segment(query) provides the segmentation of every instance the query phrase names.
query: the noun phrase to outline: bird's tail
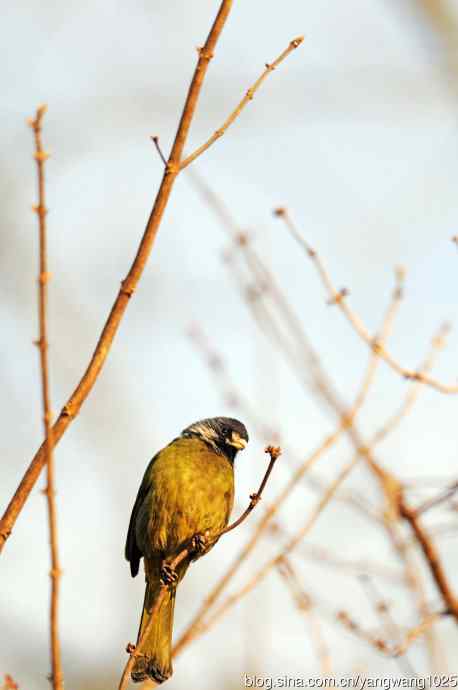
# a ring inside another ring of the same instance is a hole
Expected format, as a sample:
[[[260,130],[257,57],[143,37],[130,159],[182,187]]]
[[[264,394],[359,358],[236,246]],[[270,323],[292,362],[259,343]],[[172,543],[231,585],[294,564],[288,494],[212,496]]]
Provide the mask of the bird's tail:
[[[165,681],[173,674],[172,663],[172,636],[176,586],[168,588],[152,623],[147,638],[142,642],[141,653],[135,661],[131,674],[132,680],[138,682],[150,679],[160,684]],[[140,626],[137,641],[137,645],[150,619],[150,615],[161,589],[160,570],[158,565],[145,562],[147,582]],[[184,575],[188,564],[182,563],[178,573],[178,582]]]

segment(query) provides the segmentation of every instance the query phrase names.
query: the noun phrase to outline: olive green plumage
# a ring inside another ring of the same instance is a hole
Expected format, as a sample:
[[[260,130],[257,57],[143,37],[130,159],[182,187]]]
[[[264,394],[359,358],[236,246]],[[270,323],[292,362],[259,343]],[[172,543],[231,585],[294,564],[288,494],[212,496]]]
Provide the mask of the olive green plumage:
[[[227,525],[234,501],[234,484],[233,463],[236,453],[246,445],[248,437],[245,427],[236,420],[219,417],[198,422],[185,429],[182,435],[158,453],[148,465],[131,515],[125,552],[133,577],[138,573],[140,558],[144,558],[147,585],[139,633],[139,638],[149,620],[149,614],[161,587],[161,567],[165,560],[172,560],[198,534],[208,533],[210,540]],[[172,674],[171,645],[176,586],[184,575],[195,555],[181,563],[177,570],[177,583],[169,586],[148,636],[142,647],[142,654],[135,662],[132,673],[132,680],[139,681],[149,678],[161,683]]]

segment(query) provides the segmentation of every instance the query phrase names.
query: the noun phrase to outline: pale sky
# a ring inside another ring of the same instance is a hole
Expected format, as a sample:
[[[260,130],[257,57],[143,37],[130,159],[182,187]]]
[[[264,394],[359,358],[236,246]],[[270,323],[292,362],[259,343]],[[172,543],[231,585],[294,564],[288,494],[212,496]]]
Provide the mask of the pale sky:
[[[188,146],[191,151],[217,129],[262,70],[299,34],[305,42],[273,73],[230,130],[194,166],[230,209],[238,224],[253,233],[255,245],[284,289],[343,399],[353,398],[369,355],[338,310],[326,306],[326,296],[310,263],[272,214],[273,207],[287,205],[309,242],[321,252],[337,286],[349,288],[351,304],[373,332],[378,327],[391,293],[395,265],[407,267],[406,296],[390,343],[393,354],[406,367],[415,368],[425,355],[430,339],[444,319],[458,325],[456,297],[457,251],[450,238],[457,233],[458,144],[452,48],[430,27],[414,1],[365,0],[269,3],[236,1],[206,79]],[[158,135],[166,154],[172,141],[197,55],[218,7],[217,1],[39,2],[24,0],[3,8],[0,35],[5,54],[0,66],[3,100],[2,153],[3,177],[1,246],[2,455],[1,506],[5,506],[42,438],[38,360],[32,341],[36,338],[37,230],[31,208],[36,196],[31,134],[25,122],[40,102],[48,103],[43,137],[52,156],[47,165],[49,259],[51,272],[49,325],[53,407],[57,414],[83,373],[119,286],[135,253],[163,171],[149,136]],[[176,183],[151,258],[121,326],[103,372],[79,416],[55,450],[62,568],[61,631],[66,688],[95,690],[118,686],[128,640],[135,641],[143,597],[143,577],[132,580],[122,554],[130,513],[146,465],[154,453],[200,417],[239,413],[223,398],[205,362],[186,336],[191,324],[198,324],[227,363],[232,382],[265,422],[280,430],[287,453],[268,486],[266,500],[275,496],[297,464],[332,430],[335,421],[300,384],[285,360],[257,328],[222,257],[229,244],[224,230],[185,174]],[[241,688],[244,673],[318,675],[321,670],[306,625],[276,572],[176,661],[169,690]],[[42,478],[31,496],[2,555],[0,673],[11,673],[22,689],[48,689],[48,536]],[[456,398],[426,389],[404,425],[380,448],[380,459],[401,477],[456,477]],[[321,518],[307,540],[345,558],[373,559],[399,569],[385,538],[337,502]],[[183,629],[207,591],[243,545],[257,519],[255,515],[190,570],[178,593],[175,632]],[[304,585],[330,610],[345,607],[370,628],[378,623],[358,580],[296,557]],[[323,618],[323,634],[332,652],[334,673],[342,675],[359,669],[372,675],[399,676],[402,668]],[[361,430],[369,436],[400,403],[408,385],[383,364],[361,419]],[[243,507],[264,473],[263,439],[251,433],[252,441],[237,466],[237,510]],[[280,518],[290,533],[301,524],[317,497],[302,488]],[[434,372],[442,381],[456,382],[458,343],[454,330]],[[394,619],[407,628],[419,621],[401,588],[391,587],[388,594]],[[331,481],[352,452],[346,441],[323,460],[317,474]],[[456,629],[444,621],[437,630],[448,655],[448,672],[458,672]],[[448,535],[438,542],[451,582],[458,588],[456,541]],[[359,468],[347,482],[375,502],[377,494],[367,473]],[[238,581],[240,585],[276,548],[267,538]],[[417,673],[429,673],[422,641],[408,655]],[[433,524],[455,520],[451,511],[430,517]],[[427,598],[439,602],[432,583]]]

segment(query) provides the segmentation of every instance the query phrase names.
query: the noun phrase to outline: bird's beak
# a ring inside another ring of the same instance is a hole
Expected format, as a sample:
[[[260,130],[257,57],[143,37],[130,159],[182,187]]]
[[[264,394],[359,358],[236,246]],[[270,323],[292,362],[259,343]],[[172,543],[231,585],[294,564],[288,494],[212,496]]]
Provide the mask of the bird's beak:
[[[246,448],[247,444],[247,441],[240,436],[237,432],[232,432],[232,434],[231,439],[227,441],[228,444],[232,446],[238,450],[242,450]]]

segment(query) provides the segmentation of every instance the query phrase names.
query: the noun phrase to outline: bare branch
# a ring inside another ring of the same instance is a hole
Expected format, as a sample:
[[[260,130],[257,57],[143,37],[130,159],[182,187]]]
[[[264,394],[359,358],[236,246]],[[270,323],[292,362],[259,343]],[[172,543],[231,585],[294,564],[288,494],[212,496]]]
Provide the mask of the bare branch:
[[[431,628],[433,624],[447,614],[447,612],[434,612],[429,614],[416,626],[406,633],[402,642],[391,651],[392,656],[400,656],[404,654],[412,643]]]
[[[455,495],[458,490],[458,482],[454,482],[447,488],[442,492],[436,496],[426,501],[420,506],[415,509],[415,512],[417,516],[445,502]]]
[[[399,490],[399,510],[400,514],[409,524],[422,550],[430,570],[432,576],[441,594],[448,611],[458,620],[458,600],[448,580],[437,550],[432,540],[422,525],[415,510],[409,507],[404,497],[402,489]]]
[[[44,492],[47,498],[49,522],[49,533],[51,560],[50,637],[52,674],[51,679],[54,690],[63,690],[63,678],[58,627],[59,594],[61,573],[58,549],[57,516],[55,497],[52,416],[50,396],[47,327],[47,306],[48,284],[50,276],[47,265],[47,238],[46,217],[47,213],[45,193],[45,162],[49,156],[44,150],[42,144],[42,120],[47,108],[43,105],[37,109],[35,117],[28,120],[34,134],[35,148],[34,156],[37,166],[38,192],[38,204],[34,208],[38,218],[39,228],[39,268],[38,287],[39,338],[36,344],[39,349],[40,357],[44,436],[44,456],[47,468],[47,484]]]
[[[410,370],[399,364],[386,348],[381,346],[368,330],[360,318],[349,306],[345,298],[349,294],[345,288],[337,292],[321,259],[314,248],[310,246],[297,229],[286,209],[279,208],[275,210],[275,215],[283,219],[288,229],[312,261],[330,298],[330,303],[336,304],[346,317],[353,329],[368,346],[371,350],[375,352],[396,372],[406,379],[426,384],[439,391],[446,394],[458,394],[458,384],[447,385],[419,371]]]
[[[248,90],[243,98],[221,127],[215,131],[213,135],[202,145],[180,163],[180,169],[184,169],[209,148],[217,139],[221,138],[226,131],[233,123],[247,104],[252,100],[256,92],[260,87],[268,75],[278,67],[283,60],[303,42],[304,37],[302,36],[292,40],[287,47],[272,64],[266,63],[264,72]]]
[[[164,155],[160,146],[159,141],[159,137],[157,136],[151,136],[151,139],[153,142],[160,158],[165,166],[167,166],[167,160]]]
[[[281,450],[279,447],[267,446],[264,452],[270,455],[270,462],[257,492],[250,496],[250,502],[248,506],[241,516],[222,531],[219,536],[225,534],[239,526],[248,516],[259,502],[274,465],[276,461],[281,454]]]
[[[374,581],[366,574],[359,577],[360,581],[363,585],[369,600],[373,606],[376,613],[384,624],[387,637],[399,644],[400,638],[400,630],[391,613],[388,601],[382,597]],[[410,676],[415,676],[415,670],[407,656],[403,655],[397,660],[401,670]]]

